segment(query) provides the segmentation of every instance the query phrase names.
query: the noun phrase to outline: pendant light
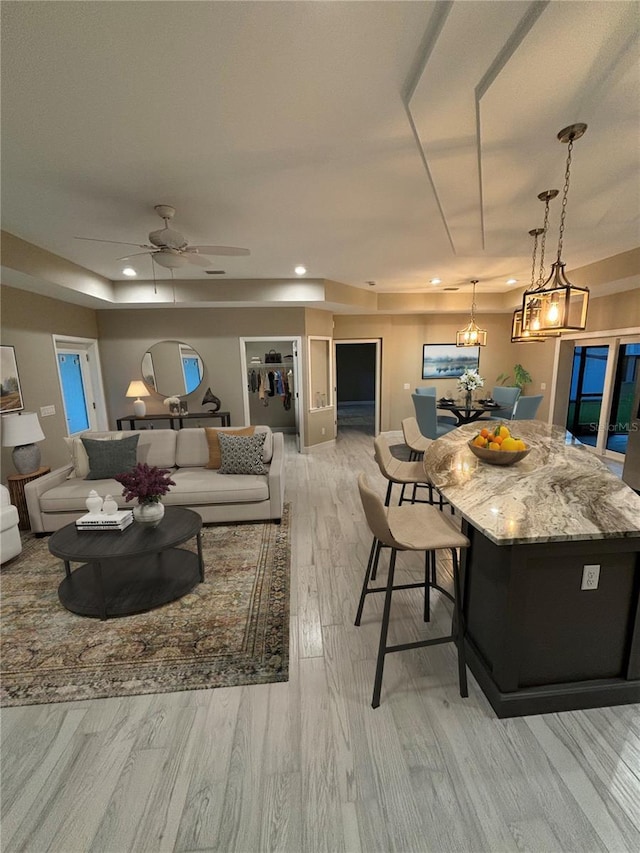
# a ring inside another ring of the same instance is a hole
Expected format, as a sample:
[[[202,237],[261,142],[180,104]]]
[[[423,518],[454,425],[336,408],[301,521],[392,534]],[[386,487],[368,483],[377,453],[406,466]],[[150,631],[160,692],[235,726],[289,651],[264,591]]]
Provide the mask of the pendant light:
[[[512,327],[511,342],[543,342],[547,339],[544,336],[538,335],[528,329],[523,329],[523,307],[514,311],[512,322]],[[538,237],[545,234],[545,228],[534,228],[527,233],[534,238],[532,261],[531,280],[530,286],[525,293],[532,292],[536,289],[536,260],[538,241]]]
[[[456,333],[456,346],[460,347],[473,346],[486,346],[487,340],[487,331],[479,328],[475,322],[474,316],[475,310],[475,287],[479,280],[471,280],[473,287],[472,304],[470,321],[466,327]]]
[[[555,199],[560,192],[556,189],[549,189],[538,194],[538,200],[545,202],[545,209],[543,226],[541,234],[540,262],[537,283],[533,284],[533,269],[532,273],[532,285],[523,293],[523,305],[521,310],[520,333],[521,337],[518,342],[533,340],[542,341],[549,337],[557,337],[559,332],[541,332],[541,320],[542,300],[538,294],[545,288],[545,255],[546,237],[548,232],[549,210],[551,200]],[[515,328],[516,318],[515,311],[512,332]],[[534,267],[535,265],[535,246],[534,248]],[[528,234],[533,235],[532,230]]]
[[[586,323],[589,295],[589,290],[572,285],[565,276],[565,264],[562,260],[562,248],[565,224],[567,200],[570,178],[571,159],[574,141],[582,137],[588,126],[582,122],[565,128],[558,133],[558,139],[564,143],[568,143],[568,148],[560,223],[557,257],[552,267],[549,277],[542,287],[531,294],[525,294],[523,302],[523,318],[526,323],[530,304],[539,299],[539,331],[543,334],[568,331],[580,331],[586,329]]]

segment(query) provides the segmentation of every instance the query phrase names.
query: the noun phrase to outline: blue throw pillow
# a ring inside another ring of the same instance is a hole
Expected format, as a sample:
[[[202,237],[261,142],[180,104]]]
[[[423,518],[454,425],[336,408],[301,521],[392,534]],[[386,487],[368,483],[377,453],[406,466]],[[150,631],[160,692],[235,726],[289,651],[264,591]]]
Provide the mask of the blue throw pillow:
[[[111,441],[96,440],[80,437],[85,448],[89,462],[89,472],[85,479],[92,480],[112,478],[116,475],[131,470],[137,463],[136,455],[139,433],[128,437]]]

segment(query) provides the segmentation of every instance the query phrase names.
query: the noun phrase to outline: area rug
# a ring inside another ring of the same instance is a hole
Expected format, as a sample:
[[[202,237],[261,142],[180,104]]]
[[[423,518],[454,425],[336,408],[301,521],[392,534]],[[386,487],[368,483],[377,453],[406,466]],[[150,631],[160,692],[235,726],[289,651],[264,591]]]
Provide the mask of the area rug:
[[[10,706],[287,681],[288,677],[290,548],[289,543],[289,509],[287,505],[280,526],[270,522],[206,527],[202,532],[205,581],[184,598],[146,613],[103,621],[70,613],[59,603],[57,589],[64,576],[63,562],[48,552],[47,539],[26,538],[21,556],[4,566],[0,576],[2,604],[0,614],[1,672],[0,705]]]

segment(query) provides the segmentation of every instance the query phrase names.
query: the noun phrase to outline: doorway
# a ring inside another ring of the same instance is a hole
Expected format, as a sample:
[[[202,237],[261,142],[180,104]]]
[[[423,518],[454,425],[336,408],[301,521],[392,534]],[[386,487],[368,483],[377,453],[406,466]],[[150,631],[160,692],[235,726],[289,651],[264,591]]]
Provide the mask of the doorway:
[[[108,428],[106,409],[99,357],[97,340],[54,335],[53,341],[68,436],[87,430],[104,430]]]
[[[335,368],[336,432],[343,430],[355,431],[374,436],[380,432],[380,371],[381,339],[367,339],[365,340],[343,340],[335,342]]]

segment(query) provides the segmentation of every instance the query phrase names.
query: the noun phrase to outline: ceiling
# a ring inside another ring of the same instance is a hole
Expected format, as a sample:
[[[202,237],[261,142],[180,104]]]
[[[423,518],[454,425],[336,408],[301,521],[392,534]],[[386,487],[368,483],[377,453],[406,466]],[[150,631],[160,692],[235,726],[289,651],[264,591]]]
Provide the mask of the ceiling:
[[[585,136],[575,143],[563,255],[570,270],[640,245],[640,44],[638,2],[254,2],[2,2],[2,226],[5,231],[113,281],[122,281],[123,256],[136,248],[74,239],[80,236],[144,244],[162,223],[152,208],[160,202],[177,208],[172,225],[194,243],[249,247],[249,257],[214,257],[209,268],[226,272],[214,278],[191,264],[174,273],[182,279],[206,279],[213,295],[219,280],[294,279],[295,264],[305,264],[307,276],[383,293],[439,291],[452,286],[468,292],[470,279],[479,278],[478,292],[502,293],[528,285],[531,273],[531,229],[541,225],[544,209],[536,194],[563,185],[567,147],[557,140],[558,130],[577,121],[589,124]],[[560,200],[552,204],[547,261],[555,256]],[[147,255],[130,259],[142,279],[151,279],[152,263]],[[171,271],[155,266],[157,279],[171,279]]]

